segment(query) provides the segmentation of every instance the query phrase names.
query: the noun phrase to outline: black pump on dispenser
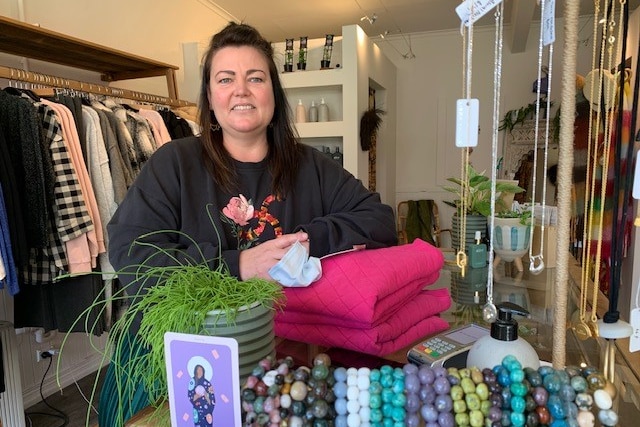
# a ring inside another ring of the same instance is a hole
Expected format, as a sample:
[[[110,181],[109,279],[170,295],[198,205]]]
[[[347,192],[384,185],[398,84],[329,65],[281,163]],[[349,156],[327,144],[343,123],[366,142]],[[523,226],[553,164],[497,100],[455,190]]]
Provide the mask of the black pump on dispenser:
[[[502,362],[503,358],[508,355],[514,356],[521,362],[522,366],[536,369],[540,366],[540,361],[534,348],[525,340],[518,336],[518,322],[513,318],[513,314],[518,315],[529,316],[529,312],[524,308],[516,304],[509,302],[502,302],[497,304],[498,314],[498,318],[491,325],[491,329],[490,334],[481,338],[475,342],[469,351],[467,359],[467,367],[475,366],[481,369],[487,368],[491,369]]]
[[[496,306],[498,310],[498,316],[496,321],[491,326],[490,336],[501,341],[514,341],[518,339],[518,322],[511,316],[514,314],[528,317],[530,313],[524,308],[516,304],[507,301],[501,303]]]

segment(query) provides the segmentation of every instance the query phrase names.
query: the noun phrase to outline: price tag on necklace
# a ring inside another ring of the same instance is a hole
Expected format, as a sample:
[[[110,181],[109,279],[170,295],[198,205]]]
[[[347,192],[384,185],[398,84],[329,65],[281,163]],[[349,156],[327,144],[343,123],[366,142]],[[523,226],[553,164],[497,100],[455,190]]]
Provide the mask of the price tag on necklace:
[[[478,143],[479,121],[479,99],[458,99],[456,105],[456,132],[455,141],[457,147],[476,147]]]
[[[555,0],[545,0],[544,10],[543,17],[543,45],[547,46],[555,41]]]
[[[469,26],[474,23],[496,6],[502,2],[502,0],[466,0],[457,6],[455,10],[464,25]]]

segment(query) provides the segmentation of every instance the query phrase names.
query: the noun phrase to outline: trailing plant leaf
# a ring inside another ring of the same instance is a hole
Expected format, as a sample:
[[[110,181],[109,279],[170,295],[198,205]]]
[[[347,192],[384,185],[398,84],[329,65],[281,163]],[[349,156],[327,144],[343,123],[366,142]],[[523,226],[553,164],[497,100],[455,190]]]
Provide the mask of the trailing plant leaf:
[[[173,332],[209,335],[203,325],[208,312],[215,311],[220,316],[225,316],[228,323],[233,324],[239,308],[248,307],[257,302],[261,305],[274,310],[281,309],[284,303],[284,293],[281,286],[274,282],[257,278],[242,281],[231,275],[219,253],[217,267],[211,270],[210,261],[200,251],[198,260],[180,250],[163,248],[150,241],[155,235],[167,233],[177,233],[191,240],[197,248],[196,242],[184,233],[174,230],[162,230],[142,235],[131,243],[130,252],[137,246],[151,247],[156,251],[139,265],[131,265],[115,273],[119,275],[134,275],[134,280],[108,298],[98,297],[75,321],[70,330],[83,320],[93,348],[102,354],[101,367],[109,361],[115,366],[119,402],[132,401],[133,396],[123,395],[123,390],[134,390],[136,385],[142,384],[157,412],[162,408],[167,399],[167,384],[164,355],[164,332]],[[93,344],[93,332],[106,306],[117,301],[132,301],[122,316],[113,323],[104,351]],[[140,342],[148,351],[130,360],[123,366],[117,365],[126,342],[130,337],[130,330],[135,319],[142,316],[137,336]],[[153,266],[151,262],[158,255],[168,256],[176,265]],[[89,324],[90,315],[96,307],[100,307],[100,312],[93,324]],[[96,376],[90,399],[93,404],[96,395],[99,375]],[[118,407],[118,419],[123,420],[123,409]],[[139,290],[135,293],[128,293],[135,283]],[[61,347],[62,355],[69,333],[64,338]],[[57,374],[60,370],[61,356],[57,363]],[[86,417],[88,427],[90,405]],[[210,206],[207,206],[207,212],[211,218]]]
[[[468,181],[464,182],[456,177],[450,177],[446,180],[453,183],[458,187],[441,187],[446,191],[456,194],[457,198],[453,201],[444,201],[446,204],[455,208],[460,215],[463,204],[463,194],[464,196],[464,206],[466,215],[476,215],[489,216],[491,213],[491,189],[492,183],[489,177],[485,176],[484,172],[478,173],[469,163],[467,171]],[[496,182],[496,209],[501,210],[507,208],[499,196],[504,193],[519,193],[525,191],[524,189],[511,183],[503,182]]]

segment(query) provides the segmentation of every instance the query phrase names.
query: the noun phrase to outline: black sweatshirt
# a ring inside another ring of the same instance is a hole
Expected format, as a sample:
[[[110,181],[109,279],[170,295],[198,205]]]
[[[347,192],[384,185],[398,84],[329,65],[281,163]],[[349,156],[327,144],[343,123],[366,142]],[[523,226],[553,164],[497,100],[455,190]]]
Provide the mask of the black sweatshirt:
[[[165,249],[177,249],[182,263],[190,256],[193,263],[205,261],[214,269],[222,257],[232,275],[239,277],[239,248],[247,247],[250,237],[238,241],[232,231],[234,221],[223,221],[222,211],[236,194],[228,194],[217,187],[204,165],[201,141],[196,137],[188,137],[170,142],[160,147],[146,164],[108,225],[110,262],[119,271],[147,260],[146,265],[165,265],[170,263],[167,257],[157,255],[148,260],[150,254],[158,250],[136,245],[129,255],[131,243],[145,233],[161,231],[145,239]],[[378,248],[397,244],[394,215],[391,207],[381,203],[379,195],[368,190],[338,163],[309,146],[303,146],[303,153],[294,191],[283,200],[271,200],[271,177],[266,161],[255,163],[235,162],[239,181],[240,194],[251,201],[259,216],[251,220],[244,230],[251,230],[256,239],[251,245],[273,238],[279,233],[288,234],[302,229],[308,233],[310,241],[310,255],[318,257],[350,248],[356,244],[366,244],[366,248]],[[120,274],[120,280],[126,285],[132,280],[132,276]],[[168,230],[179,230],[179,234]]]

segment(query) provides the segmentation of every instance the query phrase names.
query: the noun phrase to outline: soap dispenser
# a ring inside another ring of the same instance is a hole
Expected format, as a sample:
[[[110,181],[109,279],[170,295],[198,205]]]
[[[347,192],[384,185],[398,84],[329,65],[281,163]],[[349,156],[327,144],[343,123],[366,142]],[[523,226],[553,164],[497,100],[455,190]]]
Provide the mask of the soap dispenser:
[[[318,110],[314,100],[313,102],[312,100],[310,107],[308,111],[309,118],[309,122],[317,122],[318,120]]]
[[[471,268],[483,268],[487,266],[487,250],[486,245],[481,242],[481,231],[477,230],[475,233],[475,244],[469,246],[469,264]]]
[[[299,123],[304,123],[307,121],[306,116],[306,110],[304,104],[303,104],[301,99],[299,99],[296,108],[296,122]]]
[[[321,101],[318,107],[318,121],[321,122],[325,122],[329,121],[329,110],[324,98],[321,98]]]
[[[508,355],[515,356],[522,366],[537,369],[540,365],[539,357],[533,347],[525,340],[518,336],[518,322],[511,316],[515,314],[528,316],[530,312],[516,304],[509,302],[503,302],[497,305],[498,313],[498,318],[491,326],[490,334],[482,337],[475,342],[470,349],[468,354],[466,367],[477,367],[481,370],[485,368],[493,369],[497,365],[501,364],[504,357]]]

